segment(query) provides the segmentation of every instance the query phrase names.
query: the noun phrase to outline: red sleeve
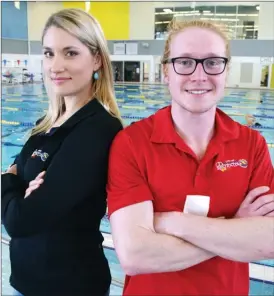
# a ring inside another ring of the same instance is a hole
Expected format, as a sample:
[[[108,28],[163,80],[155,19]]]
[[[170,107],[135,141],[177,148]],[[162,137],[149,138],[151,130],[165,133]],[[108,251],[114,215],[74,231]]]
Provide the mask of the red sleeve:
[[[254,156],[254,164],[250,182],[249,185],[249,191],[257,187],[262,186],[266,186],[270,187],[270,192],[269,190],[266,194],[274,193],[274,170],[269,151],[266,141],[263,136],[261,136],[258,132],[257,136],[254,149],[256,150]]]
[[[112,213],[121,208],[148,200],[153,200],[153,197],[146,180],[144,176],[144,168],[140,167],[134,152],[136,145],[134,146],[128,134],[123,129],[116,137],[112,143],[109,159],[108,184],[107,189],[108,212],[109,218]]]

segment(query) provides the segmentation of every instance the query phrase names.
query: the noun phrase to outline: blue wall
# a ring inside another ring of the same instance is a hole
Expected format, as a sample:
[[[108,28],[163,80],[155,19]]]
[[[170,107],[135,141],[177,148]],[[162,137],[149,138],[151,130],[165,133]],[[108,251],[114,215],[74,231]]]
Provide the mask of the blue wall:
[[[27,40],[28,38],[28,32],[27,9],[27,2],[21,2],[20,0],[20,10],[19,10],[14,6],[14,2],[7,2],[7,1],[1,3],[2,11],[1,10],[2,18],[1,22],[2,24],[2,38],[16,39]]]

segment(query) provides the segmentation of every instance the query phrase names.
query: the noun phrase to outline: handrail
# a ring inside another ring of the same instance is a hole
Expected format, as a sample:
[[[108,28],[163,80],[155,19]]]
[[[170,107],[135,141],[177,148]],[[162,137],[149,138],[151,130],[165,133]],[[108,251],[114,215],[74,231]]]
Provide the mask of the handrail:
[[[6,245],[9,245],[10,240],[6,239],[2,237],[1,238],[1,242]]]
[[[111,284],[120,288],[123,288],[124,286],[124,282],[116,278],[112,278],[112,282]],[[1,243],[6,244],[4,245],[9,245],[10,241],[10,238],[3,238],[1,235]]]

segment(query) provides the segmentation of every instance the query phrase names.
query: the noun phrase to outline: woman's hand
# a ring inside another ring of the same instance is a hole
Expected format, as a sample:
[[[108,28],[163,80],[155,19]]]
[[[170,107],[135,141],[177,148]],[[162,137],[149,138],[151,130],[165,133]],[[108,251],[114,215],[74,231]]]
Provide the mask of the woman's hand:
[[[29,183],[29,187],[26,190],[24,199],[25,198],[27,198],[32,192],[33,191],[40,187],[40,186],[44,181],[43,176],[44,178],[45,172],[46,171],[44,171],[39,174],[38,175],[34,180]]]
[[[15,164],[10,166],[9,167],[5,173],[3,174],[7,173],[11,173],[15,175],[17,175],[17,165]]]

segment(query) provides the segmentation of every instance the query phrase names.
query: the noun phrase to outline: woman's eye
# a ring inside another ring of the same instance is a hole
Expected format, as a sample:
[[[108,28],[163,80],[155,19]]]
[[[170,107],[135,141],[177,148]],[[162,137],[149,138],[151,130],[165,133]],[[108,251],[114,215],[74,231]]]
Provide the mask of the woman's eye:
[[[70,57],[78,55],[78,53],[74,51],[69,51],[69,53],[68,51],[66,55]]]
[[[46,57],[52,57],[53,56],[52,52],[46,51],[44,53],[45,58]]]

